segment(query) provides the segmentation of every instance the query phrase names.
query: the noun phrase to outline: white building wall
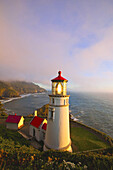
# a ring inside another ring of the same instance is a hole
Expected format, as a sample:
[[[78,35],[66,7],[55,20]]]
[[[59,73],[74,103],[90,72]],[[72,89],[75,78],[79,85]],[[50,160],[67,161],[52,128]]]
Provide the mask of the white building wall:
[[[43,134],[45,130],[42,129],[43,124],[48,122],[47,121],[45,118],[44,120],[40,126],[38,127],[40,128],[33,127],[35,126],[30,125],[29,130],[30,137],[31,135],[33,138],[33,129],[35,129],[35,137],[37,141],[42,141],[40,140],[44,141],[44,135]]]
[[[39,128],[34,127],[34,126],[30,125],[30,127],[29,127],[29,134],[30,134],[30,136],[32,136],[33,137],[33,135],[34,135],[33,132],[35,130],[35,136],[34,136],[36,138],[37,141],[40,141],[40,137],[39,137]],[[35,129],[33,130],[33,129]]]
[[[32,136],[33,136],[33,126],[31,124],[29,127],[29,135]]]
[[[40,141],[40,129],[39,128],[35,128],[36,133],[35,134],[36,140],[39,141]]]
[[[18,124],[14,123],[6,123],[6,127],[7,129],[18,130]]]

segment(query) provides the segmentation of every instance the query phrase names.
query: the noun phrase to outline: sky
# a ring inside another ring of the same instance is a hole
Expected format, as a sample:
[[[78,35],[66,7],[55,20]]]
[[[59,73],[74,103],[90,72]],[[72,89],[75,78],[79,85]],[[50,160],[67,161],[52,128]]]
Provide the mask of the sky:
[[[58,71],[62,70],[62,76],[68,79],[68,87],[69,91],[86,92],[113,92],[113,0],[15,0],[0,0],[0,80],[21,80],[34,82],[48,89],[51,89],[51,79],[57,76]]]

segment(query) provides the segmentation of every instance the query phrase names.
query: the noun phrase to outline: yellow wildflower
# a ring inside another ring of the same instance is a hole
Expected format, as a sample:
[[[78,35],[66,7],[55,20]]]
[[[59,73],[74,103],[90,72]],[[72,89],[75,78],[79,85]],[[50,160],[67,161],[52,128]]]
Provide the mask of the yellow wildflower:
[[[31,156],[31,160],[33,161],[34,160],[34,156]]]
[[[52,158],[50,157],[48,157],[48,162],[52,161]]]
[[[1,150],[2,154],[4,151],[2,148]]]

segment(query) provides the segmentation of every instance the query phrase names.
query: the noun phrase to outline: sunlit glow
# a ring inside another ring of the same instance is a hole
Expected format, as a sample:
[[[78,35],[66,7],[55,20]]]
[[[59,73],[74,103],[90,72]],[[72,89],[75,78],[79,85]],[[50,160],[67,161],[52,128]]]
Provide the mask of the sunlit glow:
[[[61,94],[62,89],[61,88],[61,84],[59,82],[57,89],[57,93],[60,94]]]

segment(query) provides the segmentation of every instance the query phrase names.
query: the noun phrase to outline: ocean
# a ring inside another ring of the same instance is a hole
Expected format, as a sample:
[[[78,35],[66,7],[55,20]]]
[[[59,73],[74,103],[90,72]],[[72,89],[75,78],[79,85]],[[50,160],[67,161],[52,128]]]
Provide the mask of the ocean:
[[[70,106],[70,113],[75,117],[75,121],[76,120],[94,128],[95,128],[105,133],[113,138],[113,93],[70,93],[70,102],[69,100]],[[5,101],[2,101],[7,111],[7,113],[12,114],[22,115],[24,116],[33,113],[35,109],[42,107],[45,104],[49,103],[49,98],[47,93],[37,94],[39,93],[35,94],[22,95],[21,98],[11,99],[8,100],[4,102]]]

